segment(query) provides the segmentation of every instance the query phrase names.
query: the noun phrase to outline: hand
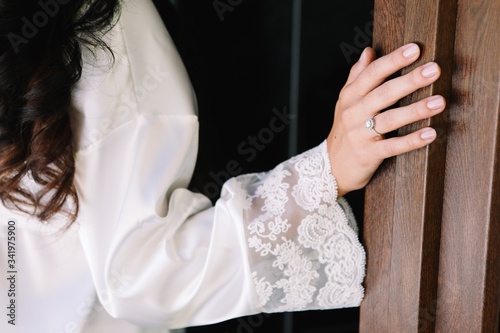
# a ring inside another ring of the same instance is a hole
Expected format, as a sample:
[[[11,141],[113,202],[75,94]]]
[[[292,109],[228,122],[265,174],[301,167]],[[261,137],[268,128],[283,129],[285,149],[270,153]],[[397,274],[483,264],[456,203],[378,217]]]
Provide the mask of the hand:
[[[424,147],[436,139],[436,130],[427,127],[404,136],[385,139],[383,135],[413,122],[431,117],[443,111],[446,103],[442,96],[432,96],[407,106],[391,109],[381,113],[379,112],[389,107],[405,96],[436,81],[440,75],[440,68],[436,63],[432,62],[423,65],[402,76],[386,81],[389,76],[416,61],[421,53],[416,44],[411,43],[375,60],[375,51],[371,48],[366,48],[358,61],[352,68],[346,83],[340,93],[335,109],[334,121],[332,129],[327,139],[328,150],[333,174],[336,178],[338,186],[338,196],[340,197],[351,191],[360,189],[367,185],[376,170],[384,159]],[[375,131],[365,128],[365,121],[374,116]]]

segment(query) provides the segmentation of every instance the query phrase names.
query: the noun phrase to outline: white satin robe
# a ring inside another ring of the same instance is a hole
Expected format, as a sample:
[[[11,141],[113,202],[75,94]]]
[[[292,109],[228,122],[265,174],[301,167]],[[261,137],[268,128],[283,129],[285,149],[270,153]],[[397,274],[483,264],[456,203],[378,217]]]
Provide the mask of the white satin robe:
[[[8,221],[16,222],[16,326],[8,325],[5,313],[0,322],[0,332],[47,333],[84,332],[166,332],[170,329],[214,323],[237,317],[264,312],[295,311],[359,306],[363,296],[363,280],[365,272],[365,253],[357,237],[357,227],[347,202],[342,198],[338,200],[335,180],[331,173],[325,142],[314,148],[279,165],[271,171],[240,176],[226,181],[215,207],[206,196],[187,191],[197,155],[198,126],[195,97],[183,64],[151,0],[125,1],[119,21],[106,38],[117,58],[111,68],[107,53],[98,53],[97,60],[86,51],[83,77],[74,90],[75,130],[78,141],[76,183],[80,200],[80,213],[77,221],[67,232],[59,232],[63,219],[47,225],[27,216],[0,206],[0,266],[4,275],[8,271],[7,262]],[[4,277],[0,282],[2,306],[6,314],[8,282]],[[37,188],[28,176],[25,186]]]

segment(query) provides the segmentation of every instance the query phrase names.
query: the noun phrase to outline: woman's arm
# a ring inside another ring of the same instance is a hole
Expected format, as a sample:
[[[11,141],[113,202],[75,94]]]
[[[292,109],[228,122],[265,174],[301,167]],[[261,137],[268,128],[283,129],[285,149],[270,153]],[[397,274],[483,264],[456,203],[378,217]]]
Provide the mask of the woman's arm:
[[[187,190],[197,155],[198,125],[195,108],[182,64],[150,0],[135,0],[125,4],[119,23],[112,33],[114,49],[119,51],[112,73],[101,82],[93,81],[90,70],[75,91],[75,105],[82,115],[82,138],[90,138],[78,153],[76,183],[80,197],[79,234],[100,301],[110,314],[147,326],[179,327],[208,324],[260,312],[292,311],[357,306],[362,301],[365,254],[356,234],[357,227],[346,201],[338,198],[337,182],[340,186],[340,194],[364,186],[384,157],[416,148],[431,141],[419,141],[413,145],[405,138],[381,140],[371,131],[363,127],[365,119],[406,94],[432,82],[435,78],[418,80],[414,75],[384,83],[383,79],[416,59],[405,62],[393,60],[399,51],[374,61],[370,48],[354,68],[337,104],[336,117],[330,137],[316,147],[280,164],[267,172],[239,176],[226,182],[223,187],[221,197],[213,207],[208,197]],[[406,110],[402,109],[384,113],[386,120],[377,121],[376,129],[384,132],[394,127],[386,125]]]

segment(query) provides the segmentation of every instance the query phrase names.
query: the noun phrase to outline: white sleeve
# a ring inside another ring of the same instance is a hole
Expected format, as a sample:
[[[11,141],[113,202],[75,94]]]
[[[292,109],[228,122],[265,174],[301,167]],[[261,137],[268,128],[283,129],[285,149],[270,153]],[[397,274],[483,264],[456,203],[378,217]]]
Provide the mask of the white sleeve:
[[[82,129],[79,134],[81,145],[76,157],[76,183],[80,201],[79,234],[100,301],[110,314],[142,325],[175,328],[215,323],[232,318],[263,312],[290,311],[358,306],[362,300],[365,254],[358,240],[355,222],[347,202],[337,197],[335,180],[331,174],[325,142],[314,148],[279,165],[269,172],[239,176],[228,181],[223,185],[221,197],[213,207],[208,197],[186,190],[196,162],[198,142],[198,121],[194,112],[188,112],[189,96],[185,83],[176,73],[182,67],[165,34],[146,34],[140,29],[158,19],[149,0],[134,0],[133,10],[125,10],[113,48],[123,50],[114,69],[114,74],[98,84],[91,79],[83,80],[75,93],[75,107],[83,112]],[[152,88],[139,95],[140,82],[155,82],[139,78],[153,75],[148,68],[163,67],[164,61],[168,62],[165,76]],[[109,114],[110,110],[120,110],[115,97],[131,94],[133,109]],[[140,47],[149,38],[155,43]]]
[[[207,324],[264,311],[268,312],[333,308],[358,306],[363,298],[364,252],[357,239],[354,222],[345,201],[336,199],[335,181],[330,172],[324,143],[315,148],[279,165],[271,172],[239,176],[228,181],[223,187],[221,197],[213,208],[207,197],[185,190],[194,161],[197,132],[196,119],[191,117],[141,116],[135,121],[123,126],[90,150],[79,152],[78,159],[81,200],[80,237],[89,262],[101,302],[111,314],[140,324],[165,325],[171,328]]]

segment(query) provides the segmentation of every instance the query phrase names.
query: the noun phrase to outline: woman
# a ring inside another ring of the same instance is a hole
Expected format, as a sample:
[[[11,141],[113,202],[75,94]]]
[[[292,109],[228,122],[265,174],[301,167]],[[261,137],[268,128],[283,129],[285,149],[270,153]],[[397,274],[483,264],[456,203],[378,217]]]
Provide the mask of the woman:
[[[136,332],[142,327],[174,328],[208,324],[254,313],[354,307],[362,302],[365,253],[357,237],[357,224],[343,195],[366,185],[381,162],[386,158],[426,146],[436,138],[436,132],[428,127],[400,138],[384,138],[384,133],[443,111],[446,101],[437,95],[408,106],[378,114],[404,96],[439,79],[440,70],[436,63],[426,64],[401,77],[384,82],[389,76],[414,62],[420,54],[416,44],[406,45],[377,60],[372,49],[367,48],[353,67],[335,109],[335,119],[330,135],[318,146],[276,166],[272,171],[240,176],[227,181],[215,206],[204,196],[187,190],[197,156],[197,132],[196,101],[181,60],[151,0],[101,0],[83,1],[51,0],[35,2],[25,0],[0,6],[2,21],[0,156],[2,267],[9,278],[0,282],[8,319],[2,321],[2,332]]]

